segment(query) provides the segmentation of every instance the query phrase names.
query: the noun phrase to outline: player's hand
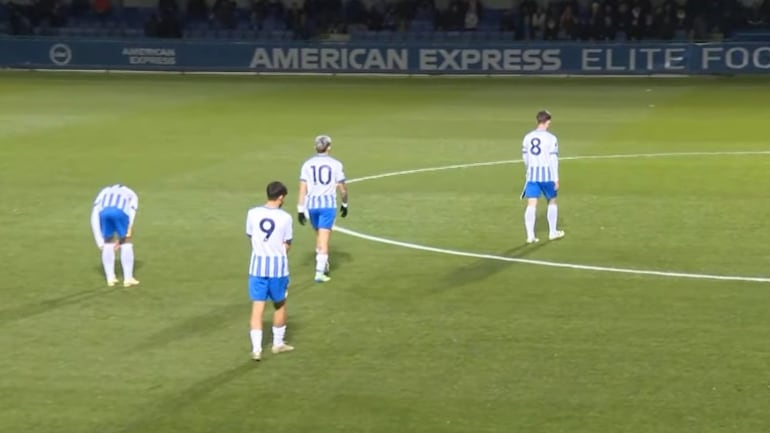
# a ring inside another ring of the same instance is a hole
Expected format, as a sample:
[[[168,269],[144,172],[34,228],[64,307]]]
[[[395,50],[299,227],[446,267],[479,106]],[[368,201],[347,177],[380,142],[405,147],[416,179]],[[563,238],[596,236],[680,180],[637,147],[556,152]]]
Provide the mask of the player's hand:
[[[340,213],[342,218],[344,218],[347,216],[348,212],[348,205],[345,203],[343,203],[340,208]]]
[[[559,181],[555,181],[555,187],[554,185],[555,190],[557,190],[558,192],[559,188]]]
[[[305,225],[307,221],[307,220],[306,216],[304,212],[298,212],[298,216],[297,214],[299,224],[301,225]]]

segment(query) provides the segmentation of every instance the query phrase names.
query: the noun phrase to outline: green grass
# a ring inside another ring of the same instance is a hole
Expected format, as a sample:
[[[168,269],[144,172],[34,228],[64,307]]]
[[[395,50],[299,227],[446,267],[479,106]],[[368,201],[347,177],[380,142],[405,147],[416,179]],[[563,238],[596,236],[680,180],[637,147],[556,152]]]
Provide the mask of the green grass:
[[[248,360],[248,300],[245,287],[249,248],[243,233],[247,208],[262,203],[265,183],[278,178],[291,186],[287,209],[293,213],[299,165],[312,153],[312,137],[329,133],[349,178],[424,167],[516,159],[536,111],[545,106],[554,113],[553,130],[560,138],[562,156],[684,152],[770,150],[770,83],[763,79],[675,79],[671,80],[272,78],[3,73],[0,77],[0,398],[0,426],[7,432],[111,433],[298,432],[756,433],[768,430],[770,283],[701,280],[565,269],[444,255],[380,244],[338,233],[332,239],[333,282],[322,286],[312,284],[313,240],[310,229],[295,225],[288,339],[298,350],[254,364]],[[770,276],[767,185],[770,154],[562,161],[561,220],[567,239],[523,248],[522,166],[512,164],[412,174],[351,184],[351,213],[338,223],[352,230],[407,242],[485,254],[610,267],[746,276]],[[142,199],[135,230],[139,288],[107,289],[89,226],[90,202],[101,187],[118,181],[132,186]],[[542,207],[537,229],[543,239],[546,227]]]

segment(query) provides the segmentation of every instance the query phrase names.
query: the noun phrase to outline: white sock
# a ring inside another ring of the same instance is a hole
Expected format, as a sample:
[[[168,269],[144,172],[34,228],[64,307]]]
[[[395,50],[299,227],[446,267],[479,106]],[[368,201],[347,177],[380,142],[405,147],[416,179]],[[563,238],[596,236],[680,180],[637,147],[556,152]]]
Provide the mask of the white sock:
[[[549,226],[550,234],[554,234],[557,230],[558,208],[556,204],[549,204],[547,208],[547,218]]]
[[[528,206],[525,211],[525,227],[528,240],[535,238],[535,231],[536,211],[536,207],[532,206]]]
[[[105,243],[102,249],[102,261],[106,279],[109,281],[116,279],[115,274],[115,249],[114,251],[115,243]]]
[[[133,279],[134,261],[134,255],[133,244],[127,243],[121,246],[121,264],[123,271],[124,280],[129,280]]]
[[[252,329],[250,332],[250,337],[252,345],[252,353],[261,353],[262,349],[262,341],[263,331],[259,330]]]
[[[316,256],[316,273],[323,273],[326,271],[326,267],[328,262],[328,254],[324,254],[318,253]]]
[[[273,346],[278,347],[284,344],[284,340],[286,329],[286,325],[279,327],[273,326],[272,330],[273,332]]]

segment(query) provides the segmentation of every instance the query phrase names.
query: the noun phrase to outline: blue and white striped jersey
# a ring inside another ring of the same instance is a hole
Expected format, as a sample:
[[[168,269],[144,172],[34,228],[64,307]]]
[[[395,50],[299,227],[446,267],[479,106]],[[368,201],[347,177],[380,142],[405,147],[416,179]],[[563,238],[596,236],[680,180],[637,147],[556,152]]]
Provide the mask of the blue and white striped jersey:
[[[258,277],[275,278],[289,276],[289,271],[286,244],[291,242],[293,235],[293,221],[291,215],[281,209],[262,206],[250,209],[247,214],[246,227],[246,233],[251,239],[252,251],[249,268],[249,275]]]
[[[543,129],[536,129],[526,135],[523,140],[522,147],[522,158],[526,167],[526,182],[553,182],[559,180],[558,161],[558,141],[555,135]]]
[[[305,162],[301,168],[300,181],[307,183],[307,194],[305,200],[305,205],[307,209],[337,208],[337,184],[346,182],[343,165],[341,162],[326,154],[318,154]]]
[[[98,194],[93,205],[96,212],[100,212],[107,207],[114,207],[119,209],[126,213],[129,217],[129,225],[133,224],[139,205],[138,195],[131,189],[124,185],[117,184],[103,188]]]

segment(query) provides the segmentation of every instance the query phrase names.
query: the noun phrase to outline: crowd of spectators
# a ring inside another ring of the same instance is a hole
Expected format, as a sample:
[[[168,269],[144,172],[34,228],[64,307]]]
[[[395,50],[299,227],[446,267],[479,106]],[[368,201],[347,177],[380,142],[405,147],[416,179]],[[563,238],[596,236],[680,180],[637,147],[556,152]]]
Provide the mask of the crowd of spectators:
[[[738,29],[770,25],[770,0],[519,0],[514,7],[504,10],[486,8],[482,0],[451,0],[443,7],[437,7],[433,0],[324,0],[311,0],[282,2],[278,0],[251,0],[247,9],[238,7],[234,0],[189,0],[181,9],[176,0],[159,0],[157,7],[143,22],[145,36],[180,38],[186,25],[197,23],[220,29],[233,29],[247,27],[258,30],[289,30],[298,38],[305,39],[331,34],[345,34],[359,31],[453,31],[470,32],[485,30],[512,32],[518,40],[614,40],[619,37],[635,40],[664,40],[685,37],[696,40],[706,40],[730,34]],[[57,27],[66,26],[69,18],[86,16],[98,19],[121,21],[120,12],[115,10],[110,0],[35,0],[31,3],[19,4],[11,2],[4,4],[10,34],[31,34],[38,26]]]

